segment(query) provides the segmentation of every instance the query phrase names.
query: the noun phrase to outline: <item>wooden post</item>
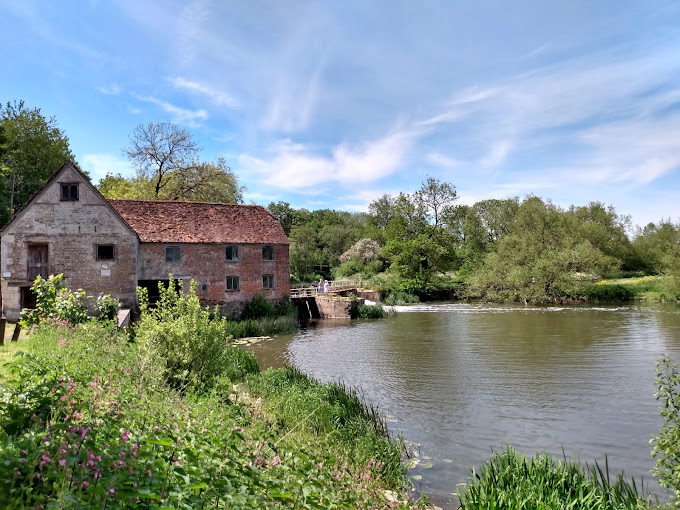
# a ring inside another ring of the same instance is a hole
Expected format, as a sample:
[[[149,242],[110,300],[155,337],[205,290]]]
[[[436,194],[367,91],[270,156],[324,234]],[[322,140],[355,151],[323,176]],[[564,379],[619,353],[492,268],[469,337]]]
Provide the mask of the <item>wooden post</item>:
[[[0,316],[0,346],[4,345],[5,332],[6,328],[6,319],[4,315]]]
[[[21,330],[21,324],[18,322],[17,322],[12,336],[12,340],[10,341],[14,342],[18,341]]]

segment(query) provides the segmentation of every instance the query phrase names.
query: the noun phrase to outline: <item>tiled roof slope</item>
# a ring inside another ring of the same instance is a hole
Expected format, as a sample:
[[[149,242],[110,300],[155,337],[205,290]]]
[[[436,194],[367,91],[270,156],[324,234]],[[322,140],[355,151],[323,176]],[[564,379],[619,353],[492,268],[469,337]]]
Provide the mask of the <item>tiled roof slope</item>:
[[[203,203],[197,202],[156,201],[127,200],[107,200],[116,211],[138,235],[141,242],[186,243],[227,243],[288,244],[289,242],[279,222],[264,207],[252,205]]]

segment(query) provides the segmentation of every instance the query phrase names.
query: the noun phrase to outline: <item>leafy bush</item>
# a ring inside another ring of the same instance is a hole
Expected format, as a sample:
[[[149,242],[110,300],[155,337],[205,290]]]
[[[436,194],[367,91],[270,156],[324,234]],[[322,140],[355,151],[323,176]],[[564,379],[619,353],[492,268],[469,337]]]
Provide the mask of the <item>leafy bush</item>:
[[[262,294],[256,294],[251,300],[246,303],[241,315],[241,320],[248,320],[266,318],[272,318],[298,314],[297,310],[291,302],[289,296],[285,296],[277,301],[270,301]]]
[[[63,287],[63,274],[49,276],[47,280],[43,279],[40,275],[37,276],[31,289],[36,294],[36,308],[31,310],[22,310],[22,326],[29,327],[46,318],[54,318],[67,321],[73,325],[83,322],[87,320],[86,293],[80,290],[74,292]]]
[[[166,364],[166,378],[171,387],[178,389],[190,386],[204,389],[212,387],[218,377],[223,375],[230,362],[235,359],[244,360],[252,355],[245,353],[235,356],[233,352],[234,347],[230,345],[231,337],[228,332],[229,325],[228,321],[209,309],[201,307],[196,291],[196,282],[192,281],[188,292],[184,294],[182,282],[170,278],[167,286],[159,285],[160,298],[155,308],[150,307],[144,290],[139,288],[141,317],[135,327],[137,341],[152,348]],[[258,371],[257,364],[254,359],[241,365],[245,373]],[[242,375],[240,368],[236,373]]]
[[[100,294],[97,299],[95,307],[98,313],[98,320],[111,321],[115,320],[120,309],[120,302],[115,298],[109,295],[104,295]]]
[[[657,390],[655,394],[657,400],[663,401],[660,413],[664,420],[663,424],[657,436],[653,438],[651,443],[653,447],[652,454],[656,459],[656,465],[653,471],[654,476],[658,478],[660,485],[672,490],[674,494],[674,499],[676,506],[680,506],[680,374],[677,370],[677,365],[666,355],[657,361],[657,375],[656,382]]]
[[[384,304],[390,306],[410,304],[414,303],[418,303],[421,301],[417,295],[406,292],[400,291],[389,291],[386,296],[382,300]]]
[[[459,490],[460,508],[464,510],[497,508],[519,510],[576,508],[581,509],[603,510],[636,509],[649,507],[649,501],[642,500],[634,481],[629,482],[620,474],[614,482],[610,481],[608,465],[604,471],[597,465],[590,467],[584,467],[575,460],[571,462],[565,458],[557,461],[543,452],[527,460],[508,445],[502,453],[494,452],[491,459],[480,468],[479,472],[473,470],[471,483],[465,485]]]
[[[370,305],[362,304],[358,304],[358,314],[359,318],[366,319],[377,319],[385,317],[385,312],[383,308],[380,304]]]
[[[629,301],[635,297],[636,292],[629,286],[617,284],[609,285],[602,285],[594,284],[583,287],[582,294],[590,300],[599,301]]]

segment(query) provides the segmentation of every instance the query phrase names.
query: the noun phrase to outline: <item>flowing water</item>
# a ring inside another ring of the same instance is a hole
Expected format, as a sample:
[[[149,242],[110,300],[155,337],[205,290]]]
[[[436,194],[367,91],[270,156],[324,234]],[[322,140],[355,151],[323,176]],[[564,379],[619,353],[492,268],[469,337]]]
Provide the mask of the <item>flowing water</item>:
[[[471,468],[487,461],[493,449],[501,449],[508,443],[524,454],[546,451],[556,456],[577,456],[583,462],[604,464],[606,454],[611,474],[623,471],[639,480],[642,476],[652,492],[663,494],[649,474],[654,462],[650,455],[649,440],[660,426],[659,405],[654,396],[655,360],[665,352],[680,362],[680,310],[677,306],[639,305],[608,307],[532,307],[445,303],[397,307],[397,314],[377,321],[318,321],[301,328],[298,334],[280,337],[252,346],[263,367],[291,364],[324,381],[340,381],[359,388],[366,399],[376,404],[387,416],[392,431],[400,431],[408,442],[419,445],[420,464],[409,471],[419,489],[431,494],[436,505],[455,507],[454,488],[469,477]]]

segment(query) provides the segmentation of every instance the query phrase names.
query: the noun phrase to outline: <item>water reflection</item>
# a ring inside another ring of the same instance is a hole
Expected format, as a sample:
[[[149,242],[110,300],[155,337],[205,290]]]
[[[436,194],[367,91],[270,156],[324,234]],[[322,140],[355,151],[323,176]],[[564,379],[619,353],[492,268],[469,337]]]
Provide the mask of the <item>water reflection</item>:
[[[439,304],[402,308],[400,313],[385,320],[344,322],[320,321],[300,330],[298,334],[259,344],[253,348],[264,366],[291,363],[323,380],[341,380],[362,389],[364,395],[388,414],[393,430],[401,430],[407,440],[421,444],[421,454],[431,458],[432,469],[414,468],[414,474],[422,475],[422,488],[433,494],[436,504],[446,504],[457,483],[466,479],[470,468],[487,460],[492,448],[502,448],[506,441],[528,455],[542,450],[558,455],[575,453],[584,461],[603,461],[606,453],[611,469],[647,479],[652,463],[648,441],[659,426],[658,407],[654,397],[655,360],[665,351],[680,360],[680,314],[676,308],[653,306],[536,308],[471,304]]]

